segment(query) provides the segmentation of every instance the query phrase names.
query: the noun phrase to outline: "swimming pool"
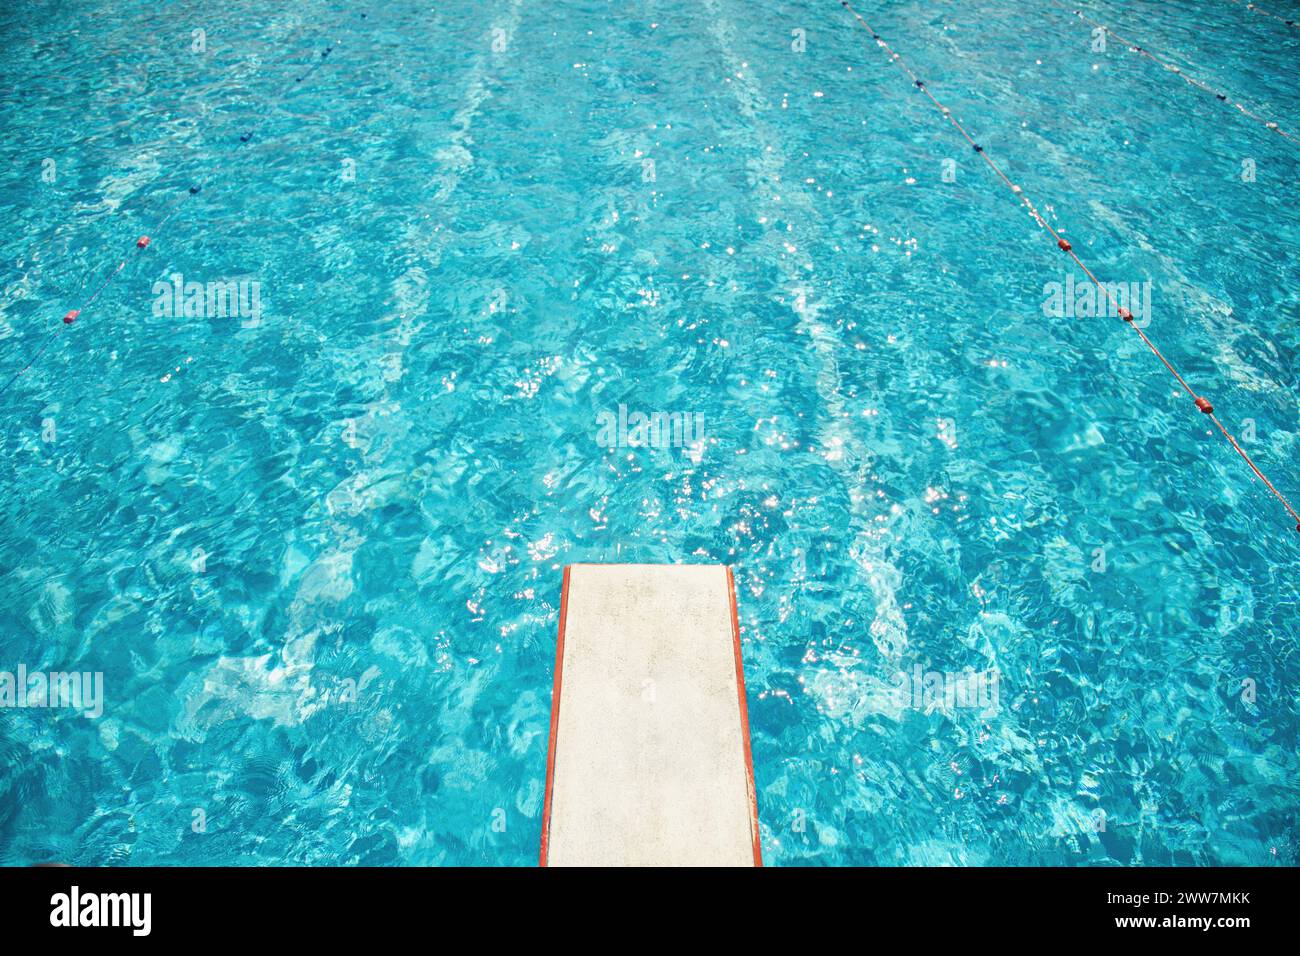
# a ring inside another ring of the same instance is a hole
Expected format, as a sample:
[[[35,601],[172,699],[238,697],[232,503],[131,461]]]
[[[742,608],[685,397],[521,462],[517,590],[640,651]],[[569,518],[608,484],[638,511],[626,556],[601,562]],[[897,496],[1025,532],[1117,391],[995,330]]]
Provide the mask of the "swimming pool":
[[[104,713],[0,708],[0,862],[108,864],[532,864],[537,858],[561,569],[573,562],[717,562],[735,567],[764,858],[768,864],[1295,864],[1297,854],[1299,537],[1281,509],[1117,318],[1091,315],[1063,290],[1082,278],[838,2],[594,2],[204,4],[32,3],[0,13],[5,136],[1,378],[45,350],[0,398],[0,670],[102,672]],[[1114,42],[1097,52],[1089,26],[1050,4],[905,2],[857,5],[1102,275],[1146,302],[1145,329],[1207,395],[1282,491],[1299,494],[1296,147]],[[1228,2],[1080,6],[1283,125],[1300,115],[1294,32]],[[996,673],[996,699],[959,707],[898,689]],[[635,413],[677,415],[691,434],[646,447],[619,425]],[[128,264],[72,325],[60,323],[122,260]]]

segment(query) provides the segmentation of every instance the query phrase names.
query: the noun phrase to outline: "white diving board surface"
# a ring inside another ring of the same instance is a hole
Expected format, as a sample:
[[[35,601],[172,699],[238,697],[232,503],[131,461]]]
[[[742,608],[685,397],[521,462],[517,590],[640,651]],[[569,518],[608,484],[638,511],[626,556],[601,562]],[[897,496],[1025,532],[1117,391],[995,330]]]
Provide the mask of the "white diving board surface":
[[[573,565],[564,570],[552,705],[541,850],[542,866],[760,866],[761,862],[756,803],[733,579],[729,568],[718,565]]]

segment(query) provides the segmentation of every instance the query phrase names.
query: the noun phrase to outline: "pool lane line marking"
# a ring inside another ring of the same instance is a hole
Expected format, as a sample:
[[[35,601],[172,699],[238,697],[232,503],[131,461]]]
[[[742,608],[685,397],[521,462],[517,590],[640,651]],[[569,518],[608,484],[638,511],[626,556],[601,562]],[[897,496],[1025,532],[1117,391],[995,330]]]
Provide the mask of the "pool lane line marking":
[[[353,419],[356,430],[367,438],[360,448],[356,467],[340,487],[346,487],[350,507],[339,514],[331,514],[328,526],[331,535],[319,560],[349,561],[366,539],[359,526],[377,505],[377,496],[364,494],[368,489],[350,487],[360,474],[384,463],[394,448],[384,441],[383,421],[393,403],[393,393],[406,377],[405,353],[425,326],[429,307],[429,291],[449,240],[445,222],[435,222],[432,234],[421,225],[428,216],[427,211],[420,219],[407,218],[403,228],[404,241],[397,249],[413,263],[389,283],[391,306],[379,319],[381,330],[365,339],[383,351],[374,367],[378,376],[376,396],[361,405]],[[521,21],[523,0],[511,0],[506,21],[500,27],[504,32],[505,52],[480,54],[476,63],[467,71],[460,107],[452,118],[449,144],[432,158],[445,175],[436,175],[425,183],[425,192],[437,185],[437,192],[424,204],[416,203],[416,213],[427,207],[446,207],[460,182],[461,168],[453,169],[453,159],[442,159],[443,152],[461,150],[466,142],[472,143],[472,126],[490,95],[489,83],[498,75],[488,63],[514,53],[514,36]]]
[[[1193,400],[1196,407],[1212,421],[1232,447],[1282,505],[1296,522],[1296,531],[1300,533],[1300,515],[1287,499],[1273,484],[1217,417],[1209,400],[1197,394],[1173,365],[1135,322],[1132,313],[1121,305],[1111,289],[1099,281],[1074,250],[1072,246],[1041,214],[1022,188],[1014,183],[970,134],[964,125],[936,98],[927,85],[904,60],[846,0],[838,1],[870,33],[873,39],[912,80],[914,84],[967,141],[975,151],[1029,211],[1038,224],[1056,239],[1057,246],[1069,256],[1117,311],[1118,316],[1137,333],[1146,347],[1156,356]]]
[[[1070,7],[1056,0],[1048,0],[1055,6],[1062,10],[1072,13],[1081,20],[1105,31],[1108,35],[1134,52],[1163,67],[1166,71],[1175,73],[1192,86],[1212,95],[1217,99],[1234,107],[1243,115],[1293,143],[1300,143],[1300,139],[1282,129],[1277,122],[1268,119],[1252,111],[1239,101],[1230,99],[1228,95],[1188,74],[1179,67],[1154,54],[1147,48],[1121,36],[1105,25],[1088,17],[1078,9]]]
[[[751,202],[755,216],[769,209],[771,222],[764,224],[758,252],[783,278],[782,292],[788,295],[795,322],[795,333],[807,338],[816,361],[814,387],[823,402],[815,432],[821,458],[843,488],[848,502],[849,530],[852,537],[848,558],[870,590],[875,606],[870,639],[884,658],[896,661],[908,648],[907,627],[896,596],[901,575],[887,553],[888,544],[881,541],[881,532],[893,533],[893,522],[878,524],[883,515],[870,509],[871,500],[860,489],[872,478],[870,464],[874,459],[857,436],[843,391],[839,353],[848,346],[820,318],[826,307],[811,254],[814,247],[838,246],[834,239],[827,239],[815,202],[796,175],[787,177],[789,163],[781,136],[762,119],[768,102],[759,84],[757,72],[733,49],[734,26],[715,0],[708,0],[702,5],[711,23],[711,31],[755,156],[745,166],[755,178]],[[785,233],[778,228],[778,221],[787,224]],[[796,220],[792,207],[804,215]]]
[[[428,295],[422,290],[413,297],[407,290],[413,285],[424,291],[436,280],[431,276],[440,268],[457,213],[453,209],[450,215],[445,213],[432,223],[432,231],[420,224],[429,218],[426,211],[418,220],[407,217],[401,249],[415,261],[389,283],[393,306],[379,319],[384,328],[372,338],[378,339],[385,350],[379,363],[391,362],[393,377],[390,381],[387,370],[379,369],[381,397],[364,405],[364,415],[357,417],[358,426],[372,423],[375,406],[388,402],[393,389],[406,376],[405,353],[424,326],[429,309]],[[446,207],[459,187],[462,176],[477,160],[465,144],[473,144],[473,124],[493,94],[492,83],[502,77],[505,56],[513,56],[514,38],[522,20],[523,0],[511,0],[504,21],[491,29],[501,29],[505,49],[499,53],[481,53],[466,75],[458,109],[451,119],[446,143],[431,156],[437,171],[425,182],[424,191],[434,190],[427,203],[431,207]],[[426,209],[420,204],[415,212]],[[460,154],[469,155],[466,162]]]
[[[91,295],[75,308],[69,309],[29,360],[12,375],[0,389],[1,396],[23,375],[30,370],[64,329],[77,321],[83,311],[90,307],[113,281],[122,273],[130,260],[130,255],[120,261],[108,274]],[[338,43],[330,42],[313,60],[310,66],[285,86],[278,96],[262,105],[260,119],[240,134],[236,149],[250,142],[257,131],[268,122],[273,111],[284,99],[291,90],[305,82],[324,64]],[[135,242],[137,253],[144,251],[180,209],[187,199],[199,194],[203,187],[219,181],[219,174],[214,172],[184,188],[185,192],[175,199],[155,225],[150,234],[141,235]],[[353,14],[349,12],[342,15],[325,31],[327,36],[339,27]],[[359,18],[366,19],[368,14],[362,11]]]
[[[425,276],[424,267],[416,263],[391,282],[390,292],[396,306],[380,320],[385,330],[367,339],[382,344],[381,363],[392,362],[397,375],[391,381],[383,374],[378,385],[382,392],[363,405],[353,420],[359,433],[367,437],[357,449],[360,457],[343,482],[326,495],[331,499],[337,492],[345,505],[337,511],[330,508],[325,545],[316,562],[323,564],[337,562],[351,568],[355,554],[367,539],[361,527],[368,513],[377,508],[384,496],[370,491],[393,480],[396,473],[389,471],[371,480],[364,478],[378,464],[381,468],[394,447],[384,437],[382,421],[392,403],[392,391],[406,374],[403,355],[422,327],[427,310],[426,292],[418,292],[419,301],[403,289],[414,285],[423,291],[433,280]],[[440,234],[411,236],[421,223],[411,220],[401,249],[423,264],[441,260],[441,249],[448,241]],[[289,632],[285,641],[297,641],[311,626],[303,623],[301,602],[296,598],[289,610]],[[481,55],[478,66],[466,73],[471,77],[462,100],[468,102],[485,82]],[[506,24],[506,50],[514,51],[513,37],[520,18],[521,0],[512,0],[512,17]],[[456,115],[469,128],[485,96],[480,95],[472,107],[462,106]],[[456,184],[452,183],[447,192],[430,201],[435,204],[447,202]],[[280,656],[291,665],[290,655],[282,652]],[[310,315],[310,306],[298,310]]]
[[[1243,4],[1238,0],[1230,0],[1235,6],[1244,6],[1247,10],[1270,17],[1283,23],[1292,28],[1300,28],[1300,22],[1293,18],[1289,19],[1261,8],[1252,2]]]
[[[475,119],[481,115],[483,104],[495,94],[490,85],[500,74],[494,68],[499,65],[502,53],[513,54],[515,35],[521,23],[523,0],[511,0],[506,10],[504,21],[498,24],[494,19],[490,30],[500,30],[503,51],[480,55],[471,70],[460,105],[450,122],[451,132],[448,145],[439,150],[434,159],[445,169],[430,180],[428,185],[437,185],[434,202],[445,201],[459,186],[462,171],[472,166],[475,158],[466,145],[473,143],[472,129]],[[461,161],[461,153],[470,156],[468,164]],[[443,159],[444,154],[450,153],[451,159]]]

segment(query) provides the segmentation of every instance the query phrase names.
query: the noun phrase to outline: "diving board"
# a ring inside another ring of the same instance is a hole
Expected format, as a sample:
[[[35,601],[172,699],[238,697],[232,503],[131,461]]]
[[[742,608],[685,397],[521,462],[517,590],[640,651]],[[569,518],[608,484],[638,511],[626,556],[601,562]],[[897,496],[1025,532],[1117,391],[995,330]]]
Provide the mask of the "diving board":
[[[733,579],[730,568],[718,565],[573,565],[564,570],[553,692],[541,850],[542,866],[761,866],[756,803]]]

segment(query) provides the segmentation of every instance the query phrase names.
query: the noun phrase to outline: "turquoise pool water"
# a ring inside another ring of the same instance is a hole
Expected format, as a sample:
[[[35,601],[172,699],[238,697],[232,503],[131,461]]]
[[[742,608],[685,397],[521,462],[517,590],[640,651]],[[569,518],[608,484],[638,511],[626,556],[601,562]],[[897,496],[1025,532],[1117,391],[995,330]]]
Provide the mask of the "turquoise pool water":
[[[1044,314],[1050,283],[1066,283],[1068,262],[838,3],[500,1],[483,4],[100,2],[10,4],[0,14],[2,105],[0,380],[46,349],[0,400],[0,670],[102,672],[102,716],[30,707],[0,708],[0,862],[110,864],[530,864],[537,860],[561,568],[572,561],[726,562],[736,570],[765,861],[771,864],[1295,864],[1300,836],[1299,538],[1285,514],[1117,318]],[[1300,498],[1297,148],[1115,43],[1096,53],[1088,26],[1047,3],[857,3],[1104,278],[1149,290],[1148,332],[1202,391],[1283,491]],[[1080,7],[1288,128],[1300,124],[1295,31],[1224,1]],[[620,407],[702,419],[704,437],[676,448],[605,447],[597,417]],[[963,673],[998,674],[996,707],[935,707],[896,692],[900,675]],[[183,283],[249,282],[233,316],[174,294]],[[59,324],[125,256],[128,265],[71,327]]]

